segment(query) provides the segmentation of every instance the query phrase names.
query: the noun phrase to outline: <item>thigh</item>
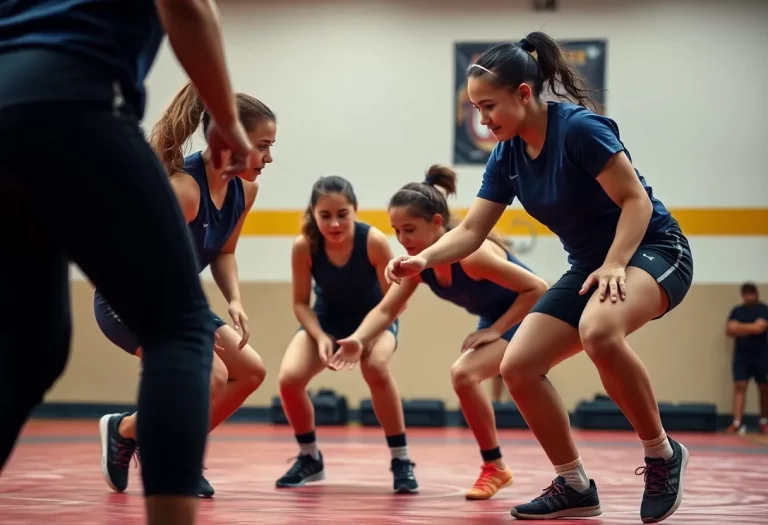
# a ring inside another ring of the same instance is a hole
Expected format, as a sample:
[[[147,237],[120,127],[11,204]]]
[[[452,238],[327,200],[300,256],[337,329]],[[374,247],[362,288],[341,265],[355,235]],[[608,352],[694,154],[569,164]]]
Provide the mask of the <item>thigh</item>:
[[[395,351],[396,347],[396,340],[394,334],[388,330],[381,334],[371,343],[370,348],[361,358],[361,367],[371,366],[376,367],[387,366]]]
[[[768,385],[768,352],[763,351],[756,354],[752,365],[751,373],[757,383],[762,386]]]
[[[307,382],[313,377],[320,373],[325,367],[320,359],[316,342],[311,338],[307,332],[303,330],[299,330],[294,336],[287,348],[282,360],[279,375],[280,381],[289,380]]]
[[[34,197],[34,205],[67,255],[80,267],[128,327],[137,334],[138,341],[143,346],[142,336],[147,333],[160,334],[173,332],[179,323],[199,315],[208,306],[198,275],[196,258],[183,217],[166,175],[156,156],[146,142],[135,118],[130,113],[73,103],[31,105],[23,112],[35,125],[23,129],[22,137],[35,141],[35,154],[55,161],[55,168],[36,175],[17,177],[18,184]],[[30,158],[14,160],[17,174]]]
[[[236,379],[250,376],[256,371],[260,372],[265,368],[262,360],[258,353],[249,345],[245,345],[242,349],[238,349],[242,336],[229,325],[223,325],[218,328],[217,333],[220,339],[218,344],[225,350],[217,354],[228,370],[228,375],[230,379]]]
[[[510,342],[503,357],[501,367],[502,371],[524,371],[524,373],[544,376],[556,365],[581,351],[582,347],[577,329],[567,322],[549,315],[541,313],[530,313],[524,318],[515,335]]]
[[[29,208],[24,207],[12,192],[8,192],[0,180],[0,193],[3,197],[0,207],[0,235],[3,247],[0,257],[0,377],[0,388],[14,385],[14,379],[30,384],[39,382],[47,387],[54,378],[48,374],[58,375],[64,367],[68,357],[71,329],[68,262],[49,237],[47,228]],[[17,395],[5,391],[2,395]]]
[[[499,375],[499,370],[508,345],[508,341],[502,338],[493,342],[474,349],[470,349],[462,353],[452,366],[452,372],[470,375],[478,381],[482,381]]]
[[[662,315],[669,308],[669,300],[667,295],[654,278],[644,270],[637,267],[627,266],[626,271],[626,296],[624,300],[618,300],[614,303],[608,298],[601,302],[597,294],[592,295],[582,315],[579,327],[583,337],[618,335],[625,337],[637,330],[653,319]]]
[[[732,375],[734,382],[738,383],[742,382],[746,383],[752,378],[751,373],[747,357],[742,352],[734,351],[732,362]]]
[[[97,324],[105,337],[117,347],[132,355],[138,355],[140,346],[138,341],[134,332],[129,329],[98,291],[94,291],[94,313]]]
[[[578,329],[580,318],[589,300],[595,289],[590,290],[586,295],[580,295],[579,291],[590,273],[589,271],[576,268],[571,268],[558,281],[545,292],[529,313],[542,314],[563,321],[575,329]]]
[[[655,318],[661,317],[679,305],[684,299],[691,287],[693,276],[693,259],[688,241],[680,230],[674,229],[665,232],[652,241],[642,244],[628,263],[628,268],[634,267],[641,269],[651,276],[667,299],[667,305]]]

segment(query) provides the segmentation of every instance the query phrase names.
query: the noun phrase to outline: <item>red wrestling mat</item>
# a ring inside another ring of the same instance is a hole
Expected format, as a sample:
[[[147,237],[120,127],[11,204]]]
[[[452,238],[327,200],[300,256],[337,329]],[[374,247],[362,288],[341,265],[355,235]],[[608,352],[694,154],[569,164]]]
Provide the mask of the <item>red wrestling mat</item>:
[[[298,489],[274,489],[274,481],[286,471],[296,450],[288,428],[263,425],[228,424],[215,432],[210,440],[205,474],[218,493],[213,500],[201,500],[199,525],[328,523],[474,525],[489,525],[515,522],[508,512],[514,504],[528,501],[549,484],[554,475],[545,456],[528,431],[504,431],[501,436],[503,453],[516,474],[516,482],[489,501],[469,502],[462,495],[479,474],[480,456],[469,431],[460,429],[409,430],[409,448],[421,489],[418,495],[394,496],[390,491],[389,456],[382,433],[378,429],[342,428],[318,428],[318,439],[326,460],[326,481]],[[130,486],[125,494],[114,494],[101,479],[97,421],[67,422],[33,421],[26,428],[19,446],[0,479],[0,524],[5,525],[144,525],[139,470],[132,467]],[[737,436],[682,434],[674,436],[692,451],[687,474],[686,495],[680,510],[664,523],[685,525],[768,524],[768,448]],[[577,436],[589,476],[596,478],[604,513],[600,518],[585,520],[556,520],[557,524],[593,523],[622,525],[639,523],[639,504],[643,488],[642,479],[633,470],[642,464],[642,449],[632,433],[581,432]]]

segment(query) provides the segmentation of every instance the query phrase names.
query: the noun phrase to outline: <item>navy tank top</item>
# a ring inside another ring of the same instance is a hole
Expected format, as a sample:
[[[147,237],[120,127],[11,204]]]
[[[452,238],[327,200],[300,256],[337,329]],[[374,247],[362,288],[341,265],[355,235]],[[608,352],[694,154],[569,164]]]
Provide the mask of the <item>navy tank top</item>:
[[[425,269],[420,274],[421,278],[437,296],[454,304],[479,317],[495,320],[502,316],[508,310],[519,294],[488,280],[475,280],[468,276],[462,268],[460,262],[451,264],[451,286],[445,287],[439,284],[432,268]],[[526,266],[510,253],[507,251],[507,260],[530,271]]]
[[[367,242],[370,225],[356,221],[355,226],[352,252],[345,266],[336,266],[327,257],[324,238],[320,238],[320,244],[311,259],[312,266],[311,271],[314,282],[315,302],[312,309],[321,321],[340,323],[355,328],[362,320],[382,299],[383,295],[376,270],[369,260],[367,250]]]
[[[239,176],[229,181],[225,200],[221,209],[217,208],[211,199],[205,167],[205,161],[200,151],[185,158],[184,171],[196,180],[200,189],[200,201],[197,215],[189,224],[190,234],[196,250],[198,261],[199,271],[205,269],[220,252],[233,233],[240,218],[245,209],[245,200],[243,183]]]

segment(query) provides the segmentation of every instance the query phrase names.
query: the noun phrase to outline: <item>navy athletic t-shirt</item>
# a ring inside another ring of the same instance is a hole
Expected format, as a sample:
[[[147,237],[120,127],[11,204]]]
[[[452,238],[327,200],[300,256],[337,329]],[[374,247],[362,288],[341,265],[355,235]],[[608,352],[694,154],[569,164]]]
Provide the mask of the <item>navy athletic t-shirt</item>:
[[[112,71],[116,79],[121,83],[124,98],[133,108],[139,119],[143,118],[146,97],[144,83],[164,37],[164,32],[157,14],[154,0],[13,0],[0,2],[0,50],[36,47],[41,47],[79,54],[97,61]]]
[[[753,323],[760,318],[768,320],[768,305],[762,302],[757,302],[756,304],[750,305],[743,304],[733,308],[729,316],[729,320],[734,320],[741,323]],[[734,338],[734,350],[740,352],[757,353],[764,352],[768,353],[768,332],[763,332],[762,334],[737,337]]]
[[[568,255],[568,262],[575,267],[597,268],[602,264],[612,243],[621,210],[608,196],[596,179],[613,155],[623,151],[631,159],[629,152],[621,141],[617,124],[611,119],[574,104],[550,102],[548,106],[548,119],[546,137],[542,151],[537,158],[531,159],[525,151],[525,144],[519,136],[497,144],[487,163],[481,188],[476,196],[490,201],[510,205],[516,196],[527,212],[559,237]],[[680,227],[660,201],[654,197],[652,189],[635,170],[653,205],[653,212],[644,241],[650,241],[667,231]]]

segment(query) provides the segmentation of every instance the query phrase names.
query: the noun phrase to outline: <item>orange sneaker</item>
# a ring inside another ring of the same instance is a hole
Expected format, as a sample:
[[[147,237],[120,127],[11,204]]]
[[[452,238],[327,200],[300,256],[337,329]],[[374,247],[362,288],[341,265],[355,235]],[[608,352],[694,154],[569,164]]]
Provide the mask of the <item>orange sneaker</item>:
[[[507,467],[504,469],[500,469],[490,462],[482,466],[481,474],[471,489],[465,493],[465,498],[469,500],[484,500],[489,499],[495,495],[500,489],[512,484],[513,480],[513,472]]]

